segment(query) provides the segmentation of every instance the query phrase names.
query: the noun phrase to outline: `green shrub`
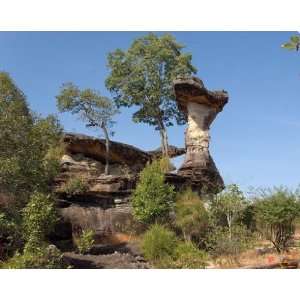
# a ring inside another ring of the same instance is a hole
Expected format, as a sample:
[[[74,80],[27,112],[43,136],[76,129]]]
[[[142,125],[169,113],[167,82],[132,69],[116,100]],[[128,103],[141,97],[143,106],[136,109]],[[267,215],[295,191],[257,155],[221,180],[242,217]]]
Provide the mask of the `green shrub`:
[[[209,217],[208,213],[205,208],[203,203],[196,192],[195,194],[191,189],[187,189],[187,190],[179,194],[177,198],[175,209],[176,216],[175,223],[178,228],[182,231],[185,240],[190,241],[192,240],[200,244],[203,244],[203,241],[206,237],[209,224]]]
[[[88,189],[88,185],[87,181],[80,177],[72,177],[61,187],[59,191],[67,194],[68,197],[84,194]]]
[[[232,184],[227,186],[223,192],[216,195],[211,204],[210,210],[212,215],[213,221],[216,226],[226,226],[229,232],[229,236],[231,235],[232,227],[235,225],[239,225],[240,218],[246,206],[245,198],[243,194],[239,189],[239,188],[236,184]]]
[[[167,229],[163,225],[155,224],[150,227],[148,231],[145,232],[142,243],[142,247],[144,255],[146,259],[155,263],[156,262],[164,258],[167,258],[173,255],[176,247],[177,239],[175,233]]]
[[[234,225],[231,229],[231,236],[226,227],[212,227],[211,231],[206,242],[206,246],[208,250],[211,254],[215,256],[226,255],[236,256],[250,247],[252,240],[252,236],[250,232],[243,226],[239,225]]]
[[[282,252],[288,248],[289,244],[293,237],[295,230],[295,222],[300,213],[300,204],[295,195],[284,188],[275,189],[262,197],[255,202],[255,214],[257,227],[261,234],[272,243],[278,252]]]
[[[23,243],[22,235],[21,233],[22,231],[20,227],[21,227],[17,219],[11,216],[9,216],[5,213],[4,212],[0,213],[0,261],[7,259],[10,256],[20,247],[22,247]]]
[[[170,212],[174,205],[175,197],[174,187],[164,182],[164,174],[160,166],[160,161],[155,161],[151,164],[146,166],[144,170],[140,174],[140,178],[135,191],[134,191],[132,200],[133,212],[135,218],[139,221],[146,224],[151,224],[155,222],[159,222],[164,221],[168,218]]]
[[[172,265],[173,268],[197,269],[205,268],[207,265],[208,255],[203,251],[198,248],[191,242],[180,242],[176,248],[174,258]]]
[[[89,229],[85,229],[87,230],[83,230],[80,236],[74,239],[75,244],[80,254],[85,254],[89,252],[93,246],[95,242],[94,237],[95,234],[93,230]]]
[[[26,206],[23,210],[23,234],[26,241],[27,248],[30,247],[34,248],[40,245],[46,240],[46,236],[52,231],[58,219],[57,213],[53,201],[49,195],[45,195],[41,193],[36,192],[31,196],[30,200]]]
[[[0,268],[5,269],[52,269],[63,268],[68,267],[64,263],[62,257],[62,253],[53,245],[45,245],[34,248],[36,249],[31,249],[25,248],[23,255],[18,252],[10,259],[4,263],[0,264]]]

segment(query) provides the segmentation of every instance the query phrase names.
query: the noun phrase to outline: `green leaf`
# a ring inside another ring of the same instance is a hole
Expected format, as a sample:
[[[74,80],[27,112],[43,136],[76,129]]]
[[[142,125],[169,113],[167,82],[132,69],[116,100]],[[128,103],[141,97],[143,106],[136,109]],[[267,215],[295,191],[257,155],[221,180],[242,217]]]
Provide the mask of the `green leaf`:
[[[281,46],[281,47],[289,50],[295,50],[296,49],[296,45],[292,43],[286,43]]]
[[[290,38],[292,42],[292,43],[296,44],[300,42],[300,37],[298,36],[291,36],[291,38]]]

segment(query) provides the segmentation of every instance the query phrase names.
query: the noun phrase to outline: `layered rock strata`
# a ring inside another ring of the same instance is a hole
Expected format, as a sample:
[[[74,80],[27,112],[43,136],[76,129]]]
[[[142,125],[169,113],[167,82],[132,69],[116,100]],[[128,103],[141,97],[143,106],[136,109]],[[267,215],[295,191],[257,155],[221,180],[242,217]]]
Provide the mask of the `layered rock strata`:
[[[209,130],[212,123],[218,114],[223,108],[228,101],[228,94],[224,91],[210,91],[206,89],[202,81],[198,77],[187,78],[178,79],[174,81],[174,89],[179,109],[183,111],[186,116],[188,123],[185,135],[186,154],[184,162],[177,174],[186,178],[194,188],[202,193],[214,193],[218,192],[224,188],[224,184],[222,179],[209,152],[209,147],[210,137]]]

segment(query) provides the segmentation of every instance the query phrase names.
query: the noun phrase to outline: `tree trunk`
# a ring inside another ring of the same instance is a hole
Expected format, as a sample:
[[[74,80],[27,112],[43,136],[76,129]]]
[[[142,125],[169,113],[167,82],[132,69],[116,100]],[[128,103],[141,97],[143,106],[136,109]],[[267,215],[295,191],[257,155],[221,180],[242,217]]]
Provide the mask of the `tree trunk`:
[[[110,144],[109,135],[107,130],[105,126],[106,125],[102,125],[102,128],[105,136],[106,144],[105,142],[106,149],[106,153],[105,160],[106,158],[105,171],[105,175],[108,175],[109,173],[109,156]]]
[[[159,128],[161,139],[161,145],[162,153],[164,157],[169,157],[168,152],[168,140],[167,131],[162,121],[160,119],[159,121]]]

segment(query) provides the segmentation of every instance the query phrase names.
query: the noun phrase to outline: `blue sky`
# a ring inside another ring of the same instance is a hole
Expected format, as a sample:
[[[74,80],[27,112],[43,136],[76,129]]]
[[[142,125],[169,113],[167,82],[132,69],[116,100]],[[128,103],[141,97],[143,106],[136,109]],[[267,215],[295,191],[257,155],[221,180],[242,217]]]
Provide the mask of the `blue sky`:
[[[216,164],[226,183],[238,183],[244,189],[250,186],[262,186],[285,185],[295,188],[300,182],[299,174],[300,164],[300,117],[300,58],[299,53],[286,51],[280,48],[281,44],[289,39],[291,32],[173,32],[178,41],[186,45],[186,51],[191,52],[193,56],[193,63],[198,69],[198,75],[209,89],[226,89],[230,97],[229,102],[218,116],[211,128],[211,152]],[[55,97],[62,83],[71,81],[80,86],[94,88],[109,96],[104,84],[108,71],[106,64],[107,54],[117,48],[127,49],[135,37],[142,36],[144,32],[0,32],[0,69],[9,72],[19,86],[25,93],[32,109],[42,114],[57,113]],[[157,148],[160,142],[158,133],[147,125],[135,124],[131,120],[132,109],[122,109],[120,114],[116,117],[115,135],[113,139],[131,144],[146,150]],[[97,136],[97,131],[85,128],[84,124],[69,114],[58,114],[66,131],[79,132]],[[184,146],[184,126],[176,126],[168,129],[170,145]],[[181,157],[175,161],[180,165]]]

